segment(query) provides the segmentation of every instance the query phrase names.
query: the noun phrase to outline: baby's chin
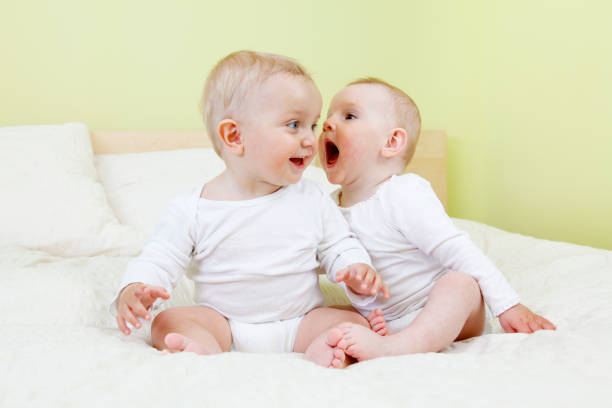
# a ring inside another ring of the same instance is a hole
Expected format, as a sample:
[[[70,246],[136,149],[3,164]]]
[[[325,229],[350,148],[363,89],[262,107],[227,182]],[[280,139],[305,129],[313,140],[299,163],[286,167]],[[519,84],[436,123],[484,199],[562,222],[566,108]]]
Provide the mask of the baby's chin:
[[[303,177],[303,173],[302,171],[299,175],[291,176],[293,177],[288,177],[284,180],[283,181],[283,185],[281,186],[286,186],[298,183]]]
[[[340,176],[336,173],[327,169],[324,169],[327,179],[330,183],[336,185],[340,185],[342,184],[342,180]]]

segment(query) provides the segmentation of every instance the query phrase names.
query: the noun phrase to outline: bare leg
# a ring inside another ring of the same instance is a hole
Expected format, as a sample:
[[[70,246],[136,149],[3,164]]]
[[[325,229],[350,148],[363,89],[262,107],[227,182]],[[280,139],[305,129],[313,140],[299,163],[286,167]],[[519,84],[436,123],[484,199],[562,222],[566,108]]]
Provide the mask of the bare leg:
[[[153,322],[151,331],[153,346],[160,350],[167,350],[171,352],[178,352],[187,351],[199,354],[215,354],[230,350],[232,339],[229,324],[224,316],[211,308],[200,306],[192,306],[188,307],[176,307],[165,310],[158,314]]]
[[[307,314],[302,321],[298,330],[294,346],[294,351],[305,353],[305,357],[309,360],[326,367],[342,368],[349,364],[350,360],[341,348],[336,347],[342,336],[339,329],[334,327],[343,322],[350,322],[359,327],[363,327],[369,329],[369,325],[366,319],[354,310],[350,310],[326,307],[314,309]]]
[[[388,355],[396,355],[440,351],[456,340],[461,340],[482,334],[484,328],[485,312],[483,299],[477,282],[469,275],[457,272],[449,272],[437,281],[429,295],[428,300],[423,310],[409,326],[402,330],[389,336],[382,337],[369,330],[364,330],[360,326],[349,324],[343,324],[339,326],[342,333],[342,340],[337,344],[349,355],[360,361]]]

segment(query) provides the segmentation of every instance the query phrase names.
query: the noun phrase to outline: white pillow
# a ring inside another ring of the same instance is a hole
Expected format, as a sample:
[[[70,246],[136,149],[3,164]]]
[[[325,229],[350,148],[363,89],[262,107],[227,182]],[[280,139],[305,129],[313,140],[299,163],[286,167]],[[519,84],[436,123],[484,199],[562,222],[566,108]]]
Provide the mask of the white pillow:
[[[104,186],[110,204],[122,223],[136,228],[143,232],[147,237],[151,235],[163,212],[173,198],[209,180],[224,170],[225,164],[212,149],[192,149],[122,154],[97,155],[94,160],[101,181]]]
[[[122,223],[137,228],[147,236],[152,234],[156,224],[171,200],[175,197],[207,182],[225,169],[225,165],[212,148],[207,148],[123,154],[95,155],[95,162],[99,176],[106,190],[109,203]],[[319,183],[328,193],[336,188],[328,182],[322,169],[311,166],[305,170],[305,176]]]
[[[103,187],[97,180],[88,128],[82,123],[56,125],[0,127],[0,185],[2,189],[2,197],[0,201],[0,246],[12,245],[41,250],[57,256],[88,256],[98,254],[130,254],[137,253],[142,241],[141,234],[132,228],[121,226],[107,203]]]

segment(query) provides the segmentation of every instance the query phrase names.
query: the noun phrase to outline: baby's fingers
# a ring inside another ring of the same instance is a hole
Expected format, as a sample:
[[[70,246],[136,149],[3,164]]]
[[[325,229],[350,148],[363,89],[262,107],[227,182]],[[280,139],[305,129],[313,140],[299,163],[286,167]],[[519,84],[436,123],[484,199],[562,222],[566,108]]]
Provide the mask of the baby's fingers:
[[[362,287],[364,289],[365,289],[374,285],[375,285],[375,282],[377,275],[374,271],[370,269],[371,270],[367,270],[363,278]]]
[[[141,317],[147,320],[148,320],[152,319],[147,309],[142,303],[138,302],[131,306],[131,310],[136,317]]]
[[[131,307],[124,313],[124,317],[127,323],[131,324],[131,326],[135,329],[139,329],[141,328],[141,324],[140,322],[134,314],[134,313]]]
[[[383,283],[382,286],[382,290],[383,296],[385,299],[389,299],[390,295],[390,291],[386,283]]]
[[[368,268],[363,268],[354,266],[350,268],[351,272],[351,278],[356,279],[360,281],[363,281],[368,272]]]
[[[556,330],[556,326],[551,322],[548,320],[544,318],[541,319],[543,319],[542,328],[546,330]]]
[[[140,323],[134,315],[129,305],[125,305],[120,308],[117,319],[120,329],[128,336],[131,332],[130,328],[128,327],[128,323],[132,325],[133,328],[139,328]]]
[[[544,318],[540,316],[537,316],[534,320],[529,323],[530,327],[534,332],[538,330],[544,329],[549,330],[555,330],[556,328],[551,322]]]
[[[125,321],[124,317],[118,314],[116,319],[119,328],[125,335],[129,335],[130,333],[130,331],[127,326]]]
[[[373,295],[376,295],[378,292],[382,284],[382,280],[379,275],[376,275],[374,279],[374,281],[371,287],[371,291],[369,292]]]
[[[155,287],[145,287],[144,290],[145,295],[149,295],[152,299],[161,298],[167,300],[170,296],[165,289],[165,288],[161,287],[157,287],[153,286]]]
[[[516,332],[521,333],[532,333],[533,331],[530,327],[529,323],[522,320],[516,320],[518,321],[512,323],[512,325]]]
[[[500,324],[505,332],[508,333],[516,333],[516,330],[504,319],[499,319]]]
[[[347,268],[343,268],[345,269],[342,269],[336,273],[336,282],[341,282],[346,280],[348,276],[348,272]]]
[[[390,293],[387,285],[383,282],[381,277],[379,276],[381,275],[376,274],[376,279],[375,279],[371,293],[374,295],[378,293],[378,292],[382,292],[385,299],[387,299],[390,297]]]

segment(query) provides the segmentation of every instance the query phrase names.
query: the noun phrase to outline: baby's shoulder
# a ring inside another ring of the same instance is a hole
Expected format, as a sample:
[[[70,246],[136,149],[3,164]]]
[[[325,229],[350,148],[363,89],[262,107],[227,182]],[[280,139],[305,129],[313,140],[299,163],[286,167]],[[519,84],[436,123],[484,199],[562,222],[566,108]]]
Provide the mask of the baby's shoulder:
[[[393,195],[407,195],[412,196],[420,194],[428,194],[432,189],[431,184],[424,178],[414,173],[408,173],[397,176],[393,176],[385,186],[384,192]]]
[[[294,190],[295,194],[303,195],[303,196],[315,199],[321,197],[326,196],[326,194],[320,185],[316,182],[312,180],[303,177],[300,181],[290,186]]]
[[[170,202],[168,206],[168,211],[173,212],[178,215],[191,219],[195,217],[197,210],[201,192],[202,190],[202,186],[196,186],[174,197]]]

